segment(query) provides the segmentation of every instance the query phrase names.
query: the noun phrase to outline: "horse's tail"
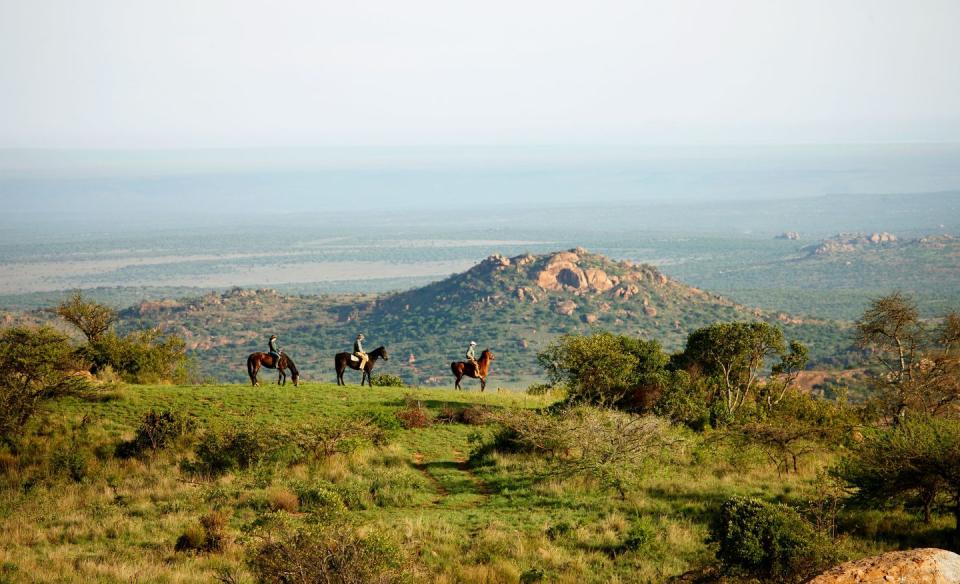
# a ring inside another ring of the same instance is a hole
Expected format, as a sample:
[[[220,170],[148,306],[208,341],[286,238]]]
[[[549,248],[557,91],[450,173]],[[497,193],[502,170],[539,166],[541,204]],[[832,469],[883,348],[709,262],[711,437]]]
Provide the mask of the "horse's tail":
[[[254,376],[255,362],[255,354],[248,355],[247,364],[247,369],[249,377],[253,380]]]
[[[451,370],[454,375],[458,375],[458,362],[454,361],[456,362],[451,362]]]

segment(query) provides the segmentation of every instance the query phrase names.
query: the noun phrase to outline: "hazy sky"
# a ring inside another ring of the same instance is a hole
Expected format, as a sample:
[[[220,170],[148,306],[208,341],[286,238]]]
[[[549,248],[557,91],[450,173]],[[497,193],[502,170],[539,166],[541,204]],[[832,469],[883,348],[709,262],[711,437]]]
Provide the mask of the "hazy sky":
[[[960,0],[597,0],[576,2],[504,0],[264,1],[240,0],[0,0],[0,147],[134,148],[315,146],[353,144],[651,143],[960,141]]]

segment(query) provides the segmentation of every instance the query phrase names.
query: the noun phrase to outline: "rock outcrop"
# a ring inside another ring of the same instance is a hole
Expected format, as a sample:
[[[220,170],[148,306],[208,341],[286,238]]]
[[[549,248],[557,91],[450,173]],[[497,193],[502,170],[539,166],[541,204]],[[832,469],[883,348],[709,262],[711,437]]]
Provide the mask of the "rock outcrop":
[[[821,255],[852,252],[865,247],[898,242],[896,235],[886,232],[876,232],[869,234],[840,234],[834,237],[824,240],[818,245],[805,248],[811,255]]]
[[[810,580],[808,584],[886,584],[890,583],[931,584],[960,584],[960,555],[945,550],[933,548],[914,549],[914,550],[891,552],[842,564]]]

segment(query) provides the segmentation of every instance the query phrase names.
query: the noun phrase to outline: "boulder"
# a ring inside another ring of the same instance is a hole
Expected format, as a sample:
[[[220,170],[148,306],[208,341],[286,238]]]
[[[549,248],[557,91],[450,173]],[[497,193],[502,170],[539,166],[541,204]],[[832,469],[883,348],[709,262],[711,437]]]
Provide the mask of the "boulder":
[[[559,314],[567,316],[572,315],[575,310],[577,309],[577,305],[573,302],[569,300],[563,300],[554,305],[554,310]]]
[[[583,271],[590,288],[598,292],[604,292],[613,288],[614,283],[603,270],[599,269],[588,268]]]
[[[809,581],[808,584],[878,584],[899,583],[922,584],[960,584],[960,555],[945,550],[933,548],[923,548],[911,550],[891,552],[845,563],[835,567]]]

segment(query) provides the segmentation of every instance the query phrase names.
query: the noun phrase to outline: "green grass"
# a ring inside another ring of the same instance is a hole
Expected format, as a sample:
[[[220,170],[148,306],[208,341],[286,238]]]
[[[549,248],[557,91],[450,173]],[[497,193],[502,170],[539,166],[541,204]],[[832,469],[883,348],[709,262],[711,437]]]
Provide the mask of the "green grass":
[[[246,421],[287,428],[371,411],[391,416],[413,398],[435,414],[445,406],[483,405],[492,408],[528,408],[548,405],[552,398],[510,393],[457,392],[449,389],[410,390],[307,383],[300,386],[126,386],[104,400],[63,399],[52,404],[18,454],[0,453],[0,581],[27,582],[209,582],[227,574],[242,583],[253,580],[244,560],[279,516],[294,524],[311,522],[319,512],[304,504],[294,514],[270,510],[277,493],[314,485],[335,490],[347,504],[349,517],[364,529],[382,531],[409,555],[412,580],[438,582],[518,582],[525,572],[539,569],[550,582],[656,582],[711,563],[714,554],[706,537],[711,516],[722,501],[735,493],[798,504],[813,493],[815,472],[835,459],[832,453],[804,458],[800,474],[781,477],[756,453],[701,447],[695,435],[675,429],[686,445],[668,463],[647,469],[637,487],[621,498],[586,478],[543,478],[543,461],[529,455],[496,453],[471,464],[470,456],[478,435],[490,435],[492,427],[444,423],[396,432],[388,444],[312,459],[258,467],[209,478],[184,473],[178,463],[193,456],[187,445],[143,459],[118,459],[111,454],[118,441],[130,438],[141,416],[150,409],[172,409],[192,414],[208,429]],[[904,512],[865,512],[848,517],[846,547],[853,556],[918,543],[935,544],[953,522],[944,516],[928,527]],[[233,542],[221,553],[175,553],[174,543],[183,530],[213,509],[227,510]],[[52,468],[52,456],[61,451],[77,451],[87,464],[86,475],[78,482]],[[635,523],[648,525],[656,537],[638,548],[628,550],[622,543]],[[87,430],[76,430],[85,417]]]

